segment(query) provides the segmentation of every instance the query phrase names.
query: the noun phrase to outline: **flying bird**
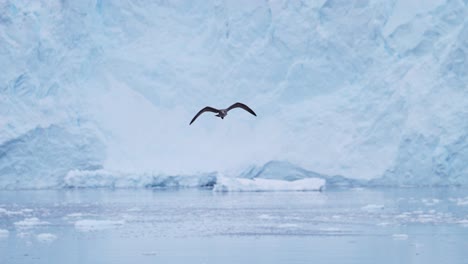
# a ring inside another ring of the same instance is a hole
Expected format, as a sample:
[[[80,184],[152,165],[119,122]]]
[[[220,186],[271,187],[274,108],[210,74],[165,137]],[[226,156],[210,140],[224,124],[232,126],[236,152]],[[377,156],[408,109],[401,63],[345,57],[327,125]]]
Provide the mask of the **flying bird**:
[[[190,122],[190,126],[202,113],[207,112],[211,112],[218,113],[214,116],[220,117],[222,120],[227,115],[228,111],[229,111],[235,108],[241,108],[245,110],[255,116],[256,116],[256,113],[250,108],[246,105],[238,102],[225,109],[218,109],[208,106],[207,106],[199,111]]]

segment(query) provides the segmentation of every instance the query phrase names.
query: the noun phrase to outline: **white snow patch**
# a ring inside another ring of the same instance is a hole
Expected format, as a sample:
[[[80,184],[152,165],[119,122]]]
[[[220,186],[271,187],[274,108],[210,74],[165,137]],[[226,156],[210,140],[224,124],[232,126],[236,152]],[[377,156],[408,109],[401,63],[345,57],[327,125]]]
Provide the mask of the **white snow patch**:
[[[57,236],[53,234],[47,233],[40,233],[42,234],[38,234],[36,237],[39,242],[48,243],[52,242],[57,239]]]
[[[238,178],[222,177],[218,177],[217,182],[213,189],[214,191],[223,192],[236,191],[240,192],[245,191],[310,191],[319,191],[323,189],[325,185],[325,180],[317,178],[311,178],[303,179],[292,181],[265,179],[258,178],[252,179]]]
[[[76,222],[75,223],[75,228],[80,231],[85,232],[110,229],[116,228],[125,224],[125,221],[121,220],[80,220]]]

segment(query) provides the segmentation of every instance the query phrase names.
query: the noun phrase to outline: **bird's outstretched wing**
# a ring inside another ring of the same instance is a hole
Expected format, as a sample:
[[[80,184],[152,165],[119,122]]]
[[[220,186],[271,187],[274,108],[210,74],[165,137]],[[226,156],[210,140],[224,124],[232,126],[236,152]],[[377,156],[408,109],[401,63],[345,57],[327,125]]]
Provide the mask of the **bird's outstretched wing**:
[[[236,103],[232,105],[228,108],[227,107],[227,111],[232,110],[234,108],[241,108],[247,111],[252,114],[252,115],[257,116],[255,112],[246,105],[242,103],[236,102],[238,103]]]
[[[194,117],[191,121],[190,124],[191,125],[198,117],[199,116],[203,113],[209,111],[207,112],[211,112],[218,113],[219,111],[219,110],[212,107],[207,106],[207,107],[204,108],[199,111]]]

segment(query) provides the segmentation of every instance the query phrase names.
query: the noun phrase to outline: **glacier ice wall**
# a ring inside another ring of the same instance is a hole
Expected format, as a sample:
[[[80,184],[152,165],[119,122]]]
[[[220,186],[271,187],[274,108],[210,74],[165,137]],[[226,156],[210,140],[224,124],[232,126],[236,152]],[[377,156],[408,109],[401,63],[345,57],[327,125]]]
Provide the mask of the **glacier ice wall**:
[[[381,184],[411,185],[468,184],[468,2],[464,0],[325,0],[303,1],[298,0],[128,1],[85,0],[81,1],[50,1],[2,0],[0,7],[0,188],[27,188],[63,186],[70,175],[102,175],[102,171],[127,175],[192,175],[217,171],[227,175],[239,175],[251,166],[259,167],[272,160],[284,160],[323,175],[339,175],[353,179],[378,180]],[[254,118],[234,109],[224,121],[204,114],[191,126],[187,126],[194,113],[204,106],[222,107],[241,100],[253,107],[259,116]],[[80,186],[86,186],[86,179],[80,178]]]

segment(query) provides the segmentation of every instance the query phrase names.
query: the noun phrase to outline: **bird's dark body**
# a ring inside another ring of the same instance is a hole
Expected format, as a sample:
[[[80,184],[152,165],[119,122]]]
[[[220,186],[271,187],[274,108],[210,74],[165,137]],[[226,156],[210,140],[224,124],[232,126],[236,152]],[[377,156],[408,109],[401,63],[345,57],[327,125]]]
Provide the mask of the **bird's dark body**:
[[[208,106],[200,110],[194,117],[191,121],[190,124],[191,125],[202,113],[207,112],[211,112],[218,113],[214,116],[220,117],[222,120],[227,115],[228,111],[229,111],[235,108],[241,108],[245,110],[255,116],[256,116],[256,113],[246,105],[238,102],[225,109],[218,109]]]

